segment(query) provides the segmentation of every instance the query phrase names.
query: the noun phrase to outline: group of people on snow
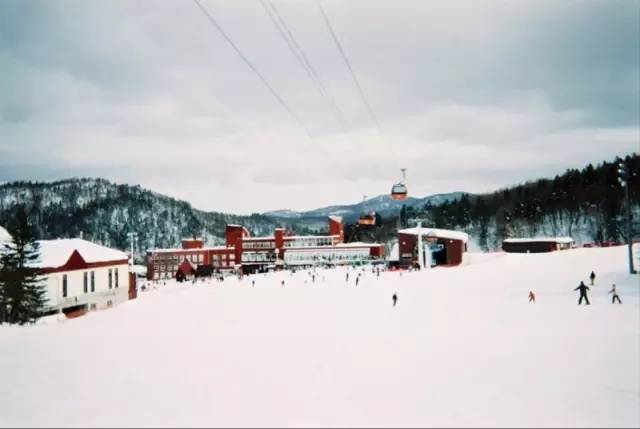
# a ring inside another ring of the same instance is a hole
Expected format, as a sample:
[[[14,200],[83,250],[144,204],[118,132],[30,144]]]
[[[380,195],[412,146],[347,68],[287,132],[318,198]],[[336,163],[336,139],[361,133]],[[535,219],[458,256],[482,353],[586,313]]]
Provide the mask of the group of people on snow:
[[[580,284],[573,291],[579,291],[579,296],[578,305],[581,305],[584,300],[587,305],[591,305],[589,300],[587,291],[591,288],[585,284],[584,281],[580,281]],[[607,293],[612,295],[612,304],[615,304],[616,300],[619,304],[623,304],[622,303],[615,284],[613,284],[611,290]],[[529,291],[528,299],[530,304],[531,302],[535,303],[536,297],[534,291]],[[593,270],[589,276],[591,286],[595,285],[596,274]]]

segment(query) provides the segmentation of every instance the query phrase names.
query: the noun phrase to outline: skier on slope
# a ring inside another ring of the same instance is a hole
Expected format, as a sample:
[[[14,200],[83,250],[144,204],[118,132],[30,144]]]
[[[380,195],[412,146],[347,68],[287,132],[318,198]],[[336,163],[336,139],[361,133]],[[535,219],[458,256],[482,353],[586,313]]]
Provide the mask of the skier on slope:
[[[580,291],[580,296],[579,300],[578,305],[581,305],[583,298],[586,302],[586,305],[590,305],[589,298],[588,300],[587,291],[591,289],[589,287],[585,285],[583,281],[581,281],[579,286],[573,290],[576,291]]]
[[[596,275],[594,271],[592,271],[590,275],[590,285],[593,286],[594,286],[594,282],[596,277]]]
[[[623,304],[622,303],[618,294],[617,293],[616,286],[614,283],[612,286],[612,289],[607,293],[612,294],[613,294],[612,299],[612,304],[614,304],[617,298],[619,304]]]
[[[529,291],[528,300],[529,298],[529,303],[531,303],[531,302],[535,303],[535,295],[533,291]]]

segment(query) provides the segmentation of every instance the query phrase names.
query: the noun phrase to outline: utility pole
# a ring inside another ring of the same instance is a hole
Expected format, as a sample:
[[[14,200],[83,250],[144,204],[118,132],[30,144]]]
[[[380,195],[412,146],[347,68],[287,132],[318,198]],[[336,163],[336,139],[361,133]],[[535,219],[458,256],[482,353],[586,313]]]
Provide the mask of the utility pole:
[[[622,160],[618,164],[618,180],[620,184],[625,190],[626,220],[626,230],[628,250],[628,256],[629,270],[630,274],[635,274],[636,272],[634,268],[633,255],[633,246],[632,223],[631,207],[629,187],[630,173]]]

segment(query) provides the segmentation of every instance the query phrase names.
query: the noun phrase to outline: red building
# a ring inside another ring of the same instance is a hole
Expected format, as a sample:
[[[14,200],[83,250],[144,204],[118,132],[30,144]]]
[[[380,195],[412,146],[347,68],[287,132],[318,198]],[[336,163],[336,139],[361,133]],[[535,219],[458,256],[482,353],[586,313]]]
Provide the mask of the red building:
[[[382,259],[384,255],[384,248],[382,244],[360,243],[344,243],[344,230],[341,217],[331,216],[329,220],[329,235],[321,236],[299,236],[287,234],[284,228],[276,228],[272,237],[252,237],[247,229],[240,225],[230,224],[226,226],[225,237],[225,246],[211,247],[204,247],[202,240],[193,239],[183,240],[182,249],[157,249],[148,251],[148,279],[170,278],[175,277],[178,272],[187,276],[195,274],[200,270],[205,274],[215,271],[241,269],[244,273],[262,271],[278,267],[293,266],[308,266],[318,264],[348,264],[362,261]]]
[[[541,253],[559,250],[570,249],[574,244],[573,238],[568,237],[541,237],[537,238],[512,238],[503,240],[502,248],[504,252],[515,253]]]
[[[418,265],[418,236],[421,235],[423,242],[425,259],[431,262],[431,265],[445,265],[452,266],[461,264],[463,260],[463,255],[467,250],[468,235],[463,232],[456,231],[422,227],[415,227],[398,231],[398,241],[399,249],[398,262],[400,267],[408,267]]]

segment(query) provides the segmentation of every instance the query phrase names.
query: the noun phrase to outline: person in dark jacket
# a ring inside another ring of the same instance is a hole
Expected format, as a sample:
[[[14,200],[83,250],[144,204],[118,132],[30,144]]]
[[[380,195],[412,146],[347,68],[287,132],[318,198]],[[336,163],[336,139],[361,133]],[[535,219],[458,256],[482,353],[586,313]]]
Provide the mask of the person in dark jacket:
[[[395,307],[397,302],[398,297],[396,296],[398,295],[394,293],[392,297],[393,302],[393,306]]]
[[[596,276],[594,271],[592,271],[590,275],[590,282],[591,286],[593,286],[595,281]]]
[[[528,298],[530,304],[532,302],[535,303],[535,295],[533,291],[529,291],[529,293]]]
[[[588,300],[587,291],[591,289],[589,287],[585,285],[583,281],[581,281],[580,284],[574,291],[580,291],[580,296],[579,300],[578,305],[581,305],[583,299],[586,301],[586,305],[590,305],[589,298]]]

